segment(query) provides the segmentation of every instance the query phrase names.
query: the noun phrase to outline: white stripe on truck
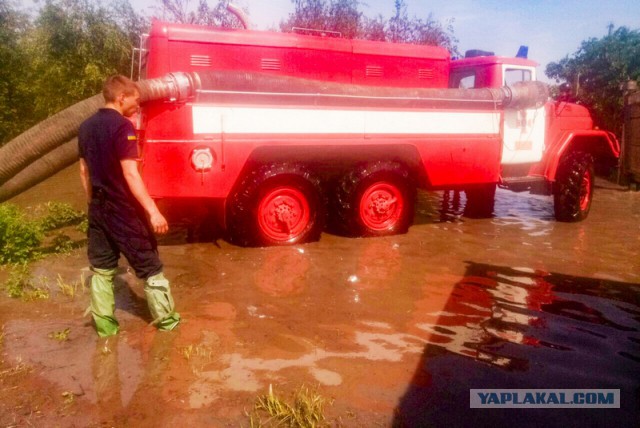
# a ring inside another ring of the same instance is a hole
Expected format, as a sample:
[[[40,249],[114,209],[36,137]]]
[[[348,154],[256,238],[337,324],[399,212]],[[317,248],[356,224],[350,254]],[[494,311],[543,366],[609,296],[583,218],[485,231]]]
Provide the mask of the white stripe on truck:
[[[224,107],[192,105],[194,134],[217,134],[223,132],[229,134],[359,134],[367,135],[384,134],[450,134],[454,135],[477,134],[498,134],[500,129],[500,113],[495,111],[487,112],[419,111],[405,111],[305,109],[257,107]]]

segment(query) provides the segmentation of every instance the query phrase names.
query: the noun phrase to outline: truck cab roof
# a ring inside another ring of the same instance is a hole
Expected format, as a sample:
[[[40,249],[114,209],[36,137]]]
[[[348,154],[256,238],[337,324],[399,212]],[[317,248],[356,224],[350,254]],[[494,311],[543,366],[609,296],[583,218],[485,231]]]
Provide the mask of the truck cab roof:
[[[531,67],[536,67],[540,64],[532,60],[525,58],[497,56],[494,55],[490,56],[476,56],[468,58],[453,59],[450,64],[452,69],[456,68],[484,66],[491,65],[501,64]]]
[[[519,81],[532,81],[536,80],[536,68],[539,64],[526,58],[514,57],[505,57],[492,55],[486,56],[481,56],[452,60],[450,63],[450,74],[449,87],[454,88],[470,88],[499,87],[512,84]]]

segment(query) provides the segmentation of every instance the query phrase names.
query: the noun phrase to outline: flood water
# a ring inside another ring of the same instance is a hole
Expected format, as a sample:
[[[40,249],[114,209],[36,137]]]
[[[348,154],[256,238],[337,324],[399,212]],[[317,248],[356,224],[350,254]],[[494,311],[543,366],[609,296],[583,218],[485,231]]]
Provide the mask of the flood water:
[[[0,296],[0,325],[3,329],[0,404],[0,426],[250,426],[246,413],[270,386],[285,398],[305,384],[334,401],[324,412],[332,426],[639,426],[640,413],[640,195],[604,181],[599,181],[589,219],[575,224],[554,222],[551,198],[498,190],[494,218],[470,219],[463,217],[465,197],[453,192],[420,192],[414,224],[407,235],[356,240],[324,233],[319,242],[291,247],[241,248],[220,240],[189,243],[186,229],[176,226],[159,248],[183,322],[177,331],[157,334],[150,326],[142,287],[124,267],[117,281],[117,314],[122,331],[118,337],[99,341],[84,313],[89,297],[81,291],[72,299],[53,290],[48,301],[22,302]],[[469,389],[620,389],[621,409],[470,409]],[[82,193],[73,167],[11,201],[27,208],[48,200],[61,200],[82,208]],[[32,267],[33,276],[72,282],[88,272],[83,248],[70,255],[41,260]],[[69,327],[69,341],[58,342],[47,336]]]

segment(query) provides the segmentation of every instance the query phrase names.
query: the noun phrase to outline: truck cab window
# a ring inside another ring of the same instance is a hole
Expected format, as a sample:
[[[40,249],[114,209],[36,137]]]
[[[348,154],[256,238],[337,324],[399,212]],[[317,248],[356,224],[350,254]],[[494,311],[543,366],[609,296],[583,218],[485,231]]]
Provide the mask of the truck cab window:
[[[506,69],[504,73],[504,84],[509,86],[517,82],[528,81],[532,81],[532,73],[530,69]]]
[[[467,71],[455,73],[451,76],[450,83],[450,88],[455,88],[464,89],[475,88],[475,79],[476,81],[475,71],[471,70],[472,71]]]

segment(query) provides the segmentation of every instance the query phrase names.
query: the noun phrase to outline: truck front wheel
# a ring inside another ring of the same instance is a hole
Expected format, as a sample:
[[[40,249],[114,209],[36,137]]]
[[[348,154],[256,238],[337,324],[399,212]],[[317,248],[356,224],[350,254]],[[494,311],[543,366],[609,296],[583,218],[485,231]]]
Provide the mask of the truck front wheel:
[[[319,181],[305,168],[300,165],[277,164],[257,169],[248,174],[228,202],[227,209],[227,228],[232,242],[245,246],[267,246],[296,244],[318,240],[324,224],[324,204]]]
[[[579,151],[573,151],[563,158],[559,165],[555,184],[554,185],[554,211],[557,221],[571,222],[583,221],[588,215],[592,201],[594,181],[594,163],[593,158],[590,154]]]
[[[336,206],[338,225],[341,232],[354,236],[381,236],[406,233],[413,218],[416,191],[411,182],[408,170],[397,162],[381,161],[365,165],[344,176],[338,187],[336,197]]]

